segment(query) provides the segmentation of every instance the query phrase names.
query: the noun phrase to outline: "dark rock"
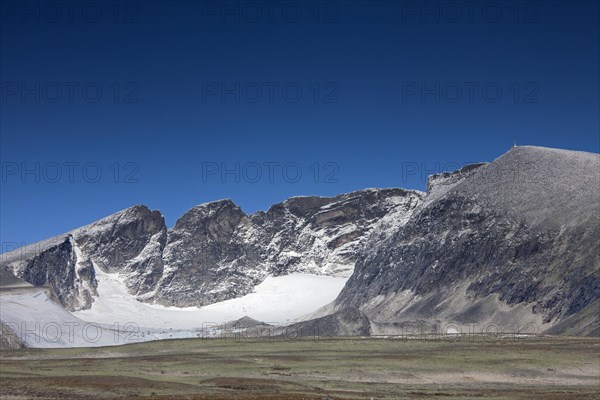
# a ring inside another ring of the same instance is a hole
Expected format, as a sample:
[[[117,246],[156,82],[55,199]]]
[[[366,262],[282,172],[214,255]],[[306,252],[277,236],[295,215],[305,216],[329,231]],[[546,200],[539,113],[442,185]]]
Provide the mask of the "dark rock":
[[[283,336],[287,338],[304,337],[309,337],[322,338],[340,336],[369,336],[371,333],[370,321],[364,313],[355,308],[344,308],[330,315],[306,321],[295,323],[279,329],[275,331],[275,336]]]

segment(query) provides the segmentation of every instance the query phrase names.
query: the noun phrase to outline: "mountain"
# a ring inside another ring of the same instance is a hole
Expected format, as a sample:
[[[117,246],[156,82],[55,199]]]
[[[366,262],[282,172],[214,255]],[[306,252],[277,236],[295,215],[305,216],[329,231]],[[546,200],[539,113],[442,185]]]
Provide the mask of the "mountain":
[[[311,197],[295,197],[273,206],[268,211],[247,215],[229,199],[201,205],[193,208],[180,218],[170,231],[163,256],[165,270],[151,298],[162,304],[180,306],[205,305],[245,295],[268,276],[274,276],[298,273],[347,277],[351,275],[358,250],[372,229],[385,217],[391,214],[408,215],[421,201],[421,193],[396,189],[372,189],[337,196],[333,198]]]
[[[327,198],[312,196],[291,198],[262,212],[247,214],[229,199],[194,206],[168,230],[160,212],[138,205],[59,236],[2,255],[0,263],[0,299],[3,305],[2,323],[10,323],[6,316],[21,321],[27,307],[40,307],[40,299],[50,298],[78,318],[103,323],[137,321],[153,337],[173,337],[172,329],[188,329],[177,336],[195,335],[204,322],[257,325],[270,328],[275,334],[314,335],[376,335],[419,334],[429,332],[500,332],[600,335],[600,158],[598,154],[519,145],[492,162],[469,165],[459,170],[429,176],[426,193],[401,189],[368,189]],[[30,303],[25,293],[9,299],[3,287],[27,284],[46,291]]]
[[[401,222],[422,200],[422,192],[397,189],[367,189],[330,198],[316,197],[294,197],[272,207],[268,211],[247,215],[229,199],[199,205],[186,212],[171,229],[167,229],[161,214],[142,205],[135,206],[68,233],[2,255],[0,266],[35,286],[48,286],[52,297],[70,311],[89,309],[98,295],[96,273],[118,274],[129,293],[141,301],[178,307],[201,306],[239,297],[250,293],[268,277],[299,273],[346,277],[351,276],[358,250],[372,230],[392,217]]]
[[[555,326],[550,332],[582,335],[598,333],[600,321],[600,158],[598,154],[525,146],[514,148],[491,163],[474,165],[455,172],[436,175],[429,178],[427,195],[404,225],[396,228],[383,237],[370,237],[358,258],[354,273],[328,312],[353,307],[362,311],[383,333],[395,324],[422,322],[424,329],[433,329],[452,323],[466,326],[476,324],[481,328],[519,330],[538,333]],[[583,311],[587,317],[577,321],[577,329],[560,321],[574,320]]]
[[[119,273],[126,277],[125,282],[132,293],[144,293],[152,289],[162,271],[162,249],[166,240],[166,229],[162,215],[156,211],[150,211],[146,206],[135,206],[68,233],[3,254],[0,263],[0,269],[8,270],[18,277],[37,287],[48,287],[51,298],[70,311],[89,308],[97,295],[96,267],[108,273]]]

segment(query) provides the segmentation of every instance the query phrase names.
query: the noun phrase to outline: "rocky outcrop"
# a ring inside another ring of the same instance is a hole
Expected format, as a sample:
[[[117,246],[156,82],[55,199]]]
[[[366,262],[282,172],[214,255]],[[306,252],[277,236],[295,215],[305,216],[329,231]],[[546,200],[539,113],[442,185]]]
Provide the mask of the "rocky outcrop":
[[[256,245],[256,237],[252,237],[248,230],[252,228],[249,219],[241,209],[228,199],[194,207],[180,218],[173,229],[169,231],[168,241],[163,256],[166,267],[163,276],[159,282],[152,299],[163,304],[179,306],[203,305],[243,295],[252,290],[255,285],[261,282],[265,272]],[[243,236],[253,239],[252,241],[244,241]]]
[[[274,331],[274,336],[283,336],[289,338],[310,336],[316,338],[322,338],[340,336],[369,336],[371,332],[370,322],[368,317],[356,308],[344,308],[334,313],[326,316],[292,324]]]
[[[444,194],[445,193],[457,184],[474,173],[481,167],[486,165],[488,163],[476,163],[467,165],[460,169],[459,170],[430,175],[427,180],[427,199],[430,201]]]
[[[96,267],[106,272],[117,272],[122,274],[128,287],[133,294],[143,293],[153,289],[162,273],[162,248],[166,239],[166,227],[160,213],[151,211],[144,206],[135,206],[86,226],[57,237],[22,248],[2,255],[0,269],[7,269],[20,278],[38,287],[46,287],[50,289],[50,297],[60,303],[66,309],[71,311],[89,308],[97,294]]]
[[[0,350],[4,350],[19,349],[27,347],[23,342],[8,325],[0,322]]]
[[[152,211],[142,205],[138,205],[76,230],[72,234],[84,257],[105,272],[121,274],[125,279],[126,284],[131,293],[137,295],[143,294],[153,290],[163,271],[162,252],[166,243],[167,229],[163,217],[159,211]]]
[[[336,276],[348,276],[352,273],[358,250],[375,227],[388,215],[409,215],[420,202],[422,196],[420,192],[397,189],[370,189],[329,198],[317,197],[295,197],[273,206],[268,211],[247,215],[229,199],[201,205],[193,208],[180,218],[168,234],[168,240],[163,256],[165,267],[164,273],[152,297],[145,298],[166,305],[182,306],[203,305],[245,295],[268,276],[283,275],[296,272]]]
[[[97,285],[94,268],[90,263],[78,257],[75,250],[75,244],[73,236],[69,234],[58,240],[54,239],[40,245],[41,250],[37,253],[25,250],[9,255],[8,259],[4,259],[1,268],[11,267],[13,273],[18,277],[35,286],[45,287],[49,288],[50,297],[60,303],[68,310],[75,310],[89,307],[93,301],[93,296],[97,294],[96,289]]]

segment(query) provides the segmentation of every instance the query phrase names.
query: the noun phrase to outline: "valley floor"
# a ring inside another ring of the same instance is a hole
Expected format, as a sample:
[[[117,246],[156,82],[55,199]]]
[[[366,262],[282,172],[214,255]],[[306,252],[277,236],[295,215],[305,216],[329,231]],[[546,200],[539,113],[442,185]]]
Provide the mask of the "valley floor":
[[[562,337],[498,339],[477,337],[456,339],[442,338],[435,340],[338,338],[290,340],[214,339],[193,339],[169,340],[99,348],[2,350],[0,361],[0,399],[108,399],[120,398],[151,399],[411,399],[415,398],[576,399],[597,399],[600,395],[600,341],[596,338],[568,338]]]

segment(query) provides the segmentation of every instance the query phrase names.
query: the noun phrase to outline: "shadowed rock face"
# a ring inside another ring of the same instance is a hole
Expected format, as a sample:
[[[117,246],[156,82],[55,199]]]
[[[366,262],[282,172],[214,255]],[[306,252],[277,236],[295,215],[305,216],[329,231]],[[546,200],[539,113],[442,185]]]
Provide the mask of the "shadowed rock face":
[[[259,276],[251,276],[260,266],[261,260],[254,242],[247,243],[239,235],[249,225],[249,218],[229,199],[194,207],[180,218],[173,229],[169,231],[167,247],[162,255],[167,268],[158,285],[153,299],[164,304],[179,306],[202,305],[243,295],[261,281]]]
[[[95,276],[95,268],[99,268],[106,272],[118,272],[124,275],[127,286],[133,294],[145,293],[153,288],[162,274],[162,248],[166,239],[166,229],[161,213],[151,211],[144,206],[135,206],[64,235],[49,239],[2,255],[0,268],[12,271],[15,275],[36,286],[44,286],[50,288],[50,296],[70,311],[89,308],[93,302],[93,297],[97,295],[97,282]]]
[[[83,308],[89,308],[93,301],[93,297],[96,293],[97,283],[95,277],[95,272],[91,263],[78,259],[74,249],[74,243],[72,235],[67,235],[60,240],[50,244],[42,251],[27,255],[23,252],[22,256],[13,261],[14,271],[22,279],[35,286],[41,286],[48,287],[50,297],[58,302],[70,311]],[[2,269],[6,268],[3,264]]]
[[[335,302],[338,308],[358,307],[371,318],[382,322],[399,321],[411,318],[428,320],[433,324],[442,321],[456,321],[471,323],[494,320],[495,314],[502,314],[502,305],[515,306],[527,305],[532,314],[538,315],[540,324],[553,324],[582,310],[600,298],[600,214],[592,211],[599,203],[599,155],[519,146],[490,164],[482,166],[453,181],[447,190],[433,189],[404,226],[396,230],[382,245],[368,242],[357,262],[355,272]],[[475,306],[479,300],[493,298],[499,300],[496,307],[487,307],[484,313],[478,312]],[[522,315],[515,314],[512,323],[516,324]],[[454,302],[460,296],[462,301]]]

